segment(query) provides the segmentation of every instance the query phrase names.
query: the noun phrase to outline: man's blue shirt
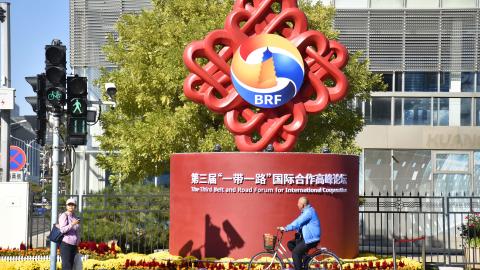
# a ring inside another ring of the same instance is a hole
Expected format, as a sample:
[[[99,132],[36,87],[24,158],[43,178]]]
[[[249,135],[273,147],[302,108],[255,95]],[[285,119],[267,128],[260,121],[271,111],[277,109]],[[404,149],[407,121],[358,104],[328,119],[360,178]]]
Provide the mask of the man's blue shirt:
[[[285,231],[290,231],[295,230],[301,232],[306,245],[313,242],[320,241],[321,234],[320,221],[314,208],[309,205],[307,205],[302,211],[299,217],[298,217],[291,223],[285,227]]]

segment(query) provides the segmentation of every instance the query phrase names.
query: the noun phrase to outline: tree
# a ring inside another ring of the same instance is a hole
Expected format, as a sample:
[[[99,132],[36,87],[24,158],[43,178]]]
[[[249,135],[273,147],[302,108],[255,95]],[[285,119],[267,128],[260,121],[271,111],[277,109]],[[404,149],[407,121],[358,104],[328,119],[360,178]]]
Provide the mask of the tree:
[[[115,82],[118,90],[116,98],[117,104],[115,109],[103,114],[101,120],[105,132],[100,138],[101,146],[107,154],[99,156],[99,164],[116,174],[117,180],[128,181],[135,181],[167,171],[169,167],[169,158],[172,153],[185,152],[212,151],[215,144],[221,144],[223,151],[232,151],[236,150],[233,138],[223,125],[223,116],[215,114],[185,98],[182,89],[184,79],[188,73],[183,63],[182,56],[184,48],[192,41],[203,39],[208,32],[223,27],[224,19],[231,10],[233,1],[229,0],[184,0],[180,1],[164,0],[153,0],[153,10],[144,11],[139,14],[122,16],[116,26],[119,35],[115,38],[111,37],[104,50],[109,60],[119,67],[111,72],[104,69],[98,83]],[[318,152],[323,146],[327,146],[334,151],[351,153],[357,151],[354,142],[355,135],[361,130],[363,123],[362,117],[351,105],[354,98],[365,100],[373,88],[382,89],[381,77],[368,71],[368,63],[359,60],[360,54],[353,54],[347,67],[344,69],[351,84],[348,96],[346,100],[330,106],[323,112],[315,116],[309,116],[308,124],[297,144],[295,151]],[[300,5],[308,17],[310,28],[322,31],[329,39],[338,38],[338,32],[334,30],[332,21],[335,13],[333,8],[309,1],[301,1]]]

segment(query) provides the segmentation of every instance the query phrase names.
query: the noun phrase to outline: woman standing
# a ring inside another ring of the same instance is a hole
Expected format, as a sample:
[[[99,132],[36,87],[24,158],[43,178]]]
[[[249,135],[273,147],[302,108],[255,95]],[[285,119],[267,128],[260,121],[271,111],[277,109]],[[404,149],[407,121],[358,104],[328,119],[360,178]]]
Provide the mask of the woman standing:
[[[76,202],[74,198],[69,198],[66,203],[66,211],[60,215],[59,220],[59,229],[64,235],[63,239],[60,245],[60,254],[62,261],[62,270],[71,270],[73,267],[75,255],[79,252],[77,247],[80,242],[80,224],[79,226],[80,219],[77,217],[75,215]]]

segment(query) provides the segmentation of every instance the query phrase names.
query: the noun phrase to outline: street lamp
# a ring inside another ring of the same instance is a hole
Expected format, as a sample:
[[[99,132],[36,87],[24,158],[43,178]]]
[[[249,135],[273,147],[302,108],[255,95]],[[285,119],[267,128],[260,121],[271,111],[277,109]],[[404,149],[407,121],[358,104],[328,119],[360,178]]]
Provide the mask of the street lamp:
[[[12,129],[17,129],[21,127],[21,124],[28,122],[28,121],[24,119],[17,122],[14,122],[9,124],[11,130]],[[13,126],[16,125],[18,125],[13,128],[11,127]]]

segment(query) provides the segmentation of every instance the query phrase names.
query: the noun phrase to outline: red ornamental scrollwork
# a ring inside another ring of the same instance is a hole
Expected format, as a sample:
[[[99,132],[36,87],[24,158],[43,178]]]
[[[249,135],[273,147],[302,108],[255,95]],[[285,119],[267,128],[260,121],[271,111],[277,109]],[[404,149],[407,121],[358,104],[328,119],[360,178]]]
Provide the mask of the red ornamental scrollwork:
[[[224,122],[228,130],[234,134],[237,147],[241,151],[262,151],[269,144],[273,144],[274,150],[278,152],[291,151],[301,131],[305,128],[307,121],[307,114],[319,113],[331,102],[339,101],[347,95],[348,82],[341,69],[348,63],[348,54],[346,48],[336,40],[329,40],[320,32],[308,29],[306,16],[297,6],[296,0],[236,0],[233,10],[226,18],[224,28],[212,31],[202,41],[195,41],[188,45],[184,52],[183,59],[190,72],[184,82],[184,92],[187,97],[195,102],[203,104],[211,111],[224,114]],[[277,33],[290,41],[299,51],[304,61],[305,73],[303,84],[297,95],[287,103],[277,108],[257,108],[246,102],[237,92],[232,83],[229,63],[238,47],[247,39],[256,35]],[[271,6],[280,2],[281,8],[280,12],[275,12]],[[334,82],[334,86],[329,87],[324,83],[328,78]],[[198,63],[200,58],[208,60],[203,66]]]

